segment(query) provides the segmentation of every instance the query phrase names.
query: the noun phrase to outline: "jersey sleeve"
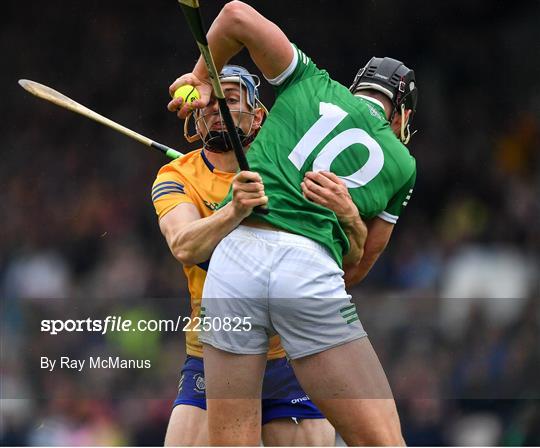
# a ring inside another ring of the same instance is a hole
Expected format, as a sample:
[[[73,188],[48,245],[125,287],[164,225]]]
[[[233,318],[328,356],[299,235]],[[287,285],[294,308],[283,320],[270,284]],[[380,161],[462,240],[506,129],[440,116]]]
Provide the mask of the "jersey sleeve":
[[[271,79],[266,78],[269,83],[273,86],[277,97],[278,96],[291,86],[302,80],[321,73],[327,73],[323,70],[320,70],[310,58],[293,44],[291,44],[294,52],[293,59],[290,64],[280,75],[275,78]]]
[[[403,186],[392,198],[383,212],[378,215],[378,217],[388,222],[395,224],[404,209],[408,203],[412,195],[416,179],[416,169]]]
[[[189,187],[180,173],[168,165],[166,165],[160,169],[152,187],[151,196],[156,213],[160,219],[179,204],[184,203],[194,203],[189,194]]]

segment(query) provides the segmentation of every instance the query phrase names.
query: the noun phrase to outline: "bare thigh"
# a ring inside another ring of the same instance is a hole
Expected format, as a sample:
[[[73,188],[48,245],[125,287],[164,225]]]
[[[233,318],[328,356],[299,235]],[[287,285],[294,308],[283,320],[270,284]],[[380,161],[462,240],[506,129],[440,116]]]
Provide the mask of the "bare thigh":
[[[232,354],[215,348],[204,343],[204,363],[208,416],[209,445],[226,446],[255,446],[259,444],[261,439],[261,398],[263,377],[266,364],[266,354],[260,355],[242,355]]]
[[[274,419],[266,424],[262,427],[262,438],[265,446],[335,446],[335,430],[328,420],[324,419],[304,419],[297,423],[290,418]]]
[[[169,422],[165,439],[165,446],[208,446],[208,432],[207,430],[208,424],[206,411],[197,407],[188,405],[178,405],[173,410]]]
[[[370,445],[374,446],[403,444],[399,419],[390,387],[385,374],[368,338],[365,337],[316,354],[293,360],[292,364],[296,375],[303,388],[321,411],[330,421],[349,446]]]

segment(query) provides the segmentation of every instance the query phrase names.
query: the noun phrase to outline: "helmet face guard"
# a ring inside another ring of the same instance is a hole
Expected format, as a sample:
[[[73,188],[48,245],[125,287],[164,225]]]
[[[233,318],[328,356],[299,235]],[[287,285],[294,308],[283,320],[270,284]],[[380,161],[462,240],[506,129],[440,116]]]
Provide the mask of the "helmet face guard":
[[[234,65],[226,65],[220,73],[220,81],[223,83],[236,83],[240,84],[240,96],[239,107],[236,109],[230,109],[231,113],[238,114],[236,128],[241,142],[244,147],[249,145],[257,135],[259,129],[253,130],[253,122],[255,118],[255,109],[262,108],[265,114],[269,113],[259,99],[258,85],[260,85],[260,81],[257,75],[250,74],[245,68]],[[219,115],[219,121],[223,123],[220,110],[212,111],[203,109],[195,111],[192,115],[194,119],[197,131],[196,135],[189,136],[188,125],[189,117],[185,119],[184,131],[186,139],[191,142],[201,139],[204,145],[204,148],[210,151],[219,153],[231,151],[233,148],[227,129],[213,130],[208,124],[207,120],[210,116]],[[247,133],[238,125],[247,114],[252,119]],[[245,110],[244,103],[247,103],[249,110]]]
[[[402,62],[388,57],[382,58],[373,57],[364,67],[359,70],[349,90],[354,94],[357,94],[363,90],[372,89],[383,93],[392,101],[393,109],[390,120],[392,120],[396,112],[402,115],[402,121],[401,140],[405,143],[409,142],[411,134],[409,130],[409,125],[416,110],[418,95],[414,71],[405,66]],[[404,112],[407,109],[413,110],[407,123],[405,121]]]

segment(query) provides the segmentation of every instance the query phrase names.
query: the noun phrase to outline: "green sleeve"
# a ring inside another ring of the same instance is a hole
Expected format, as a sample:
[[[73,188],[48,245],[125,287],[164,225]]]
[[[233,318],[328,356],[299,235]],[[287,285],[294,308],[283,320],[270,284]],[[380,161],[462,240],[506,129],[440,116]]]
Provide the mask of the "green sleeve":
[[[294,57],[289,66],[284,72],[274,79],[266,79],[274,88],[277,97],[289,88],[301,81],[310,77],[322,74],[328,76],[326,71],[319,69],[316,65],[306,54],[293,44],[292,45],[294,52]]]
[[[378,215],[381,219],[395,224],[404,209],[408,203],[412,195],[416,179],[416,169],[414,172],[401,188],[392,198],[385,209],[385,211]]]

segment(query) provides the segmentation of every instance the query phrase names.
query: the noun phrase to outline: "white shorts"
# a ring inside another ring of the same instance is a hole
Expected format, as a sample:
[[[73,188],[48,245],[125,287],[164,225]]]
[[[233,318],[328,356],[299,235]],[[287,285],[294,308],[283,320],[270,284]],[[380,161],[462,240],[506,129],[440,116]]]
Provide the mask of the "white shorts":
[[[367,336],[357,316],[356,309],[345,289],[342,271],[324,246],[305,237],[285,232],[240,226],[228,235],[216,248],[211,259],[203,291],[202,312],[209,320],[242,319],[251,324],[248,331],[244,325],[241,331],[218,329],[214,324],[210,330],[201,332],[199,337],[201,341],[228,352],[244,354],[265,354],[268,349],[268,338],[276,333],[280,335],[283,346],[290,358],[294,359],[320,352],[356,339]]]

